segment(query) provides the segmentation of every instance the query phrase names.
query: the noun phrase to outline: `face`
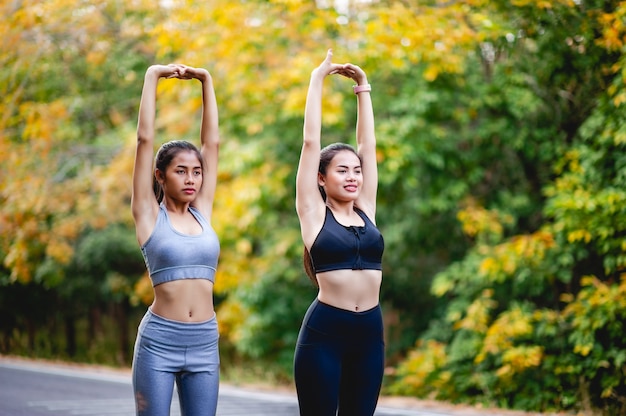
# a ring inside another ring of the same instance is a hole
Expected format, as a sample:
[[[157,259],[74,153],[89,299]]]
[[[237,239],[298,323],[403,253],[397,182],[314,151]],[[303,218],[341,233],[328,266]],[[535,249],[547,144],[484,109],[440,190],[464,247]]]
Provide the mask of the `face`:
[[[164,195],[170,198],[182,201],[189,202],[194,201],[202,185],[203,178],[201,165],[195,153],[191,151],[181,151],[175,156],[167,167],[164,176],[161,171],[157,171],[157,178],[163,187]]]
[[[326,169],[326,174],[318,176],[319,185],[324,187],[326,193],[329,198],[347,201],[355,200],[359,195],[363,181],[362,170],[360,161],[357,155],[347,150],[338,152],[333,158]]]

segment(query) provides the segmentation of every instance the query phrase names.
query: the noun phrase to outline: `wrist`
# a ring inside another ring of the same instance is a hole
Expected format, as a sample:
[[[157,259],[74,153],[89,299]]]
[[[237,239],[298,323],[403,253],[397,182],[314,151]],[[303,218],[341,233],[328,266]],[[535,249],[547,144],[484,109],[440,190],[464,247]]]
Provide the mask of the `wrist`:
[[[197,79],[203,83],[211,80],[211,76],[207,69],[202,69],[198,72],[197,77]]]
[[[371,90],[371,85],[368,83],[363,83],[365,84],[354,85],[353,88],[354,93],[357,94],[364,92],[370,92]]]

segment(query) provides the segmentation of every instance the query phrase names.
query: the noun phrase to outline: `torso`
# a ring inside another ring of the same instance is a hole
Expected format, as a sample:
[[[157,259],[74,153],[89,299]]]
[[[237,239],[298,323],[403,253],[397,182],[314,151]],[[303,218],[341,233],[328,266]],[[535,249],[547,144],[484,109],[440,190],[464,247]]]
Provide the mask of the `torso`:
[[[339,308],[358,312],[368,310],[378,305],[380,288],[382,281],[381,258],[384,245],[382,237],[371,220],[361,211],[350,219],[334,214],[331,209],[327,208],[325,221],[310,250],[312,257],[317,268],[317,279],[319,287],[318,299],[325,303]],[[357,255],[351,250],[357,250]],[[355,241],[355,233],[358,237]]]
[[[215,315],[213,301],[213,285],[209,280],[203,279],[185,279],[164,283],[154,287],[154,300],[150,308],[156,314],[165,318],[178,321],[189,322],[202,322],[210,319]]]
[[[188,275],[187,277],[161,283],[154,286],[154,299],[150,308],[155,314],[171,320],[186,322],[202,322],[210,319],[215,315],[213,301],[213,282],[206,278],[197,278]],[[207,228],[217,245],[213,249],[217,250],[215,256],[219,256],[219,243],[209,223],[205,219],[204,226],[188,211],[183,215],[170,212],[166,210],[166,223],[174,230],[181,235],[184,240],[186,235],[192,239],[188,243],[195,247],[203,239],[199,239]],[[169,241],[170,237],[154,241]],[[213,266],[217,266],[217,257],[215,262]],[[189,250],[193,249],[190,245]],[[166,225],[161,223],[162,227]]]
[[[382,271],[376,270],[336,270],[316,274],[319,287],[318,299],[322,302],[343,309],[359,312],[368,310],[378,305],[380,288],[382,281]]]

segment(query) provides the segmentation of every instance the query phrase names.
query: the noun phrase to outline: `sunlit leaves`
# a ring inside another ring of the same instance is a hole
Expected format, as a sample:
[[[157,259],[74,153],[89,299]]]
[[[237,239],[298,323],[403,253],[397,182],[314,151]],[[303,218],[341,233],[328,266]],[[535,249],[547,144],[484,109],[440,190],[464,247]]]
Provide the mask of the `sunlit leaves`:
[[[70,266],[87,252],[78,252],[86,230],[104,247],[112,223],[122,225],[129,237],[122,246],[137,253],[129,208],[137,110],[142,78],[148,64],[178,62],[207,68],[212,73],[220,110],[221,156],[213,225],[223,242],[215,290],[223,340],[235,344],[238,351],[287,363],[306,303],[315,296],[301,269],[299,231],[293,205],[294,172],[301,143],[302,113],[310,73],[331,46],[338,62],[354,62],[366,69],[374,92],[379,162],[379,222],[388,246],[382,298],[388,311],[401,313],[403,347],[415,345],[416,328],[410,320],[439,318],[398,370],[398,392],[431,395],[436,388],[444,399],[471,400],[481,391],[484,400],[518,406],[575,405],[575,394],[559,390],[576,385],[581,376],[588,385],[601,386],[602,397],[619,397],[621,377],[616,370],[600,382],[593,377],[623,364],[621,283],[617,283],[626,263],[624,2],[516,1],[79,1],[66,0],[3,2],[0,29],[0,252],[3,256],[2,281],[36,282],[68,290],[101,283],[99,275],[92,282],[67,273]],[[197,143],[202,96],[197,81],[161,80],[157,97],[157,140],[187,139]],[[351,80],[332,78],[324,83],[324,141],[353,140],[355,96],[351,93]],[[126,281],[117,270],[102,276],[102,286],[96,286],[113,299],[128,295],[133,304],[152,302],[150,281],[134,275]],[[389,339],[395,357],[402,353],[396,339]],[[610,344],[599,340],[608,331]]]

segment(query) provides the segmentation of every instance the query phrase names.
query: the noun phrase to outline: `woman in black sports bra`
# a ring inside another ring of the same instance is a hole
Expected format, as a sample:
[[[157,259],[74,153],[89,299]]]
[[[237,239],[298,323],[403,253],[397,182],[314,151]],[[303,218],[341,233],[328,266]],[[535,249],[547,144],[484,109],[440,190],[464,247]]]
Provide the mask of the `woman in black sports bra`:
[[[382,271],[383,238],[375,225],[377,182],[376,142],[374,131],[374,118],[369,86],[365,72],[355,64],[332,64],[332,51],[329,49],[325,60],[312,71],[306,103],[303,146],[296,181],[296,206],[305,248],[304,264],[308,275],[319,289],[318,295],[306,313],[299,335],[294,358],[294,375],[301,415],[322,416],[348,415],[365,416],[374,414],[382,381],[384,365],[384,345],[382,316],[379,299]],[[347,144],[336,143],[321,149],[322,91],[324,78],[337,74],[355,80],[354,92],[358,100],[356,134],[357,150]]]

